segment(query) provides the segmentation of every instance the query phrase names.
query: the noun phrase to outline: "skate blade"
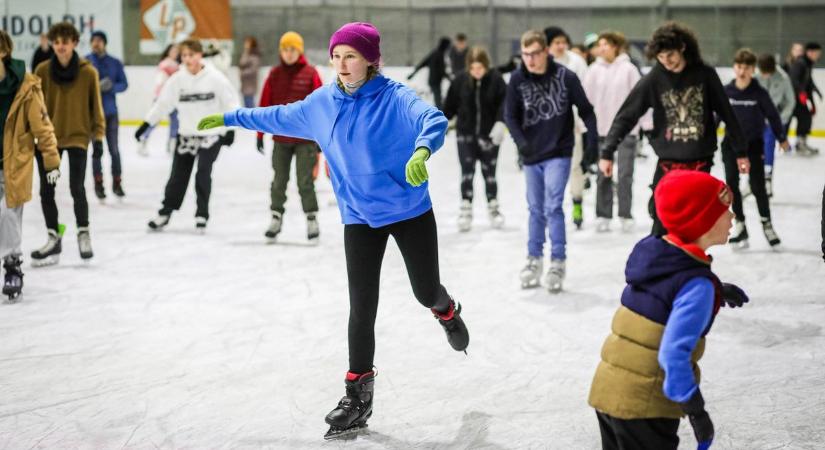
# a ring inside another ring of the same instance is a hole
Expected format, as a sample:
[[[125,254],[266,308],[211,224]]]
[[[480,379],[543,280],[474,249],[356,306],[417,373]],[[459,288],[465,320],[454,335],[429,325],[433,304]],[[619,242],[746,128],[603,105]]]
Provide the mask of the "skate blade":
[[[32,267],[37,268],[45,267],[55,265],[59,263],[59,255],[54,255],[38,260],[32,260],[31,265]]]
[[[23,301],[23,297],[22,293],[15,296],[9,296],[5,301],[4,299],[4,304],[10,305],[18,303]]]
[[[534,289],[539,287],[540,286],[540,282],[528,282],[522,281],[521,285],[522,289]]]
[[[266,242],[268,245],[272,245],[277,244],[278,240],[278,236],[276,235],[271,237],[269,236],[265,236],[266,240]]]
[[[740,251],[745,250],[749,248],[749,242],[746,240],[742,241],[735,242],[730,244],[733,250],[736,251]]]
[[[361,423],[352,426],[348,428],[342,429],[331,427],[324,436],[324,440],[350,440],[354,439],[369,426],[365,423]]]
[[[315,246],[319,245],[320,241],[319,237],[317,236],[309,238],[308,239],[308,243]]]

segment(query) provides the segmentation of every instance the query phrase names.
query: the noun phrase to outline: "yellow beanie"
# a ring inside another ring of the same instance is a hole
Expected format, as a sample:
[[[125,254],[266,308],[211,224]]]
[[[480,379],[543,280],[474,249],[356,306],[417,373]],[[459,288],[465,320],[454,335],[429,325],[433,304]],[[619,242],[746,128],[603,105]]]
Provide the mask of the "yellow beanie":
[[[279,49],[282,50],[285,48],[291,47],[297,49],[302,55],[304,52],[304,43],[303,39],[300,34],[293,31],[287,31],[281,38],[279,44]]]

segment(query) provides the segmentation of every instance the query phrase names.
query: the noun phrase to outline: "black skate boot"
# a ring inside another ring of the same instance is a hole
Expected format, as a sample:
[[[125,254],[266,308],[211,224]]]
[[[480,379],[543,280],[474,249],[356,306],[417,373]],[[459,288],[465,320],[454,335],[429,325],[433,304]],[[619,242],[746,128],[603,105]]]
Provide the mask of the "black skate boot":
[[[317,213],[306,213],[307,223],[307,239],[313,243],[317,243],[319,239],[320,233],[320,229],[319,224],[317,218]]]
[[[113,181],[112,190],[112,191],[116,197],[122,198],[125,196],[125,192],[123,191],[122,186],[121,177],[117,176],[119,177],[114,177]]]
[[[466,326],[460,316],[461,312],[461,305],[454,302],[454,300],[450,299],[450,305],[447,313],[441,313],[432,308],[431,310],[435,317],[443,328],[447,336],[448,341],[454,350],[459,351],[463,351],[466,355],[466,349],[469,343],[469,335]]]
[[[729,239],[729,243],[733,248],[735,250],[742,250],[749,247],[748,237],[749,238],[747,229],[745,225],[744,221],[735,220],[734,224],[733,233]]]
[[[78,237],[77,235],[79,253],[82,260],[88,260],[93,257],[93,253],[89,231],[88,227],[79,227],[78,230]]]
[[[97,198],[101,201],[105,200],[106,196],[103,184],[103,180],[102,177],[95,177],[94,182],[94,191]]]
[[[11,303],[16,302],[22,293],[23,281],[23,273],[21,269],[22,261],[19,255],[10,255],[5,258],[3,265],[5,272],[5,277],[2,292],[4,295],[8,296],[8,302]]]
[[[767,218],[762,218],[761,220],[765,236],[769,244],[772,248],[776,248],[782,242],[773,228],[771,220]]]
[[[57,264],[62,250],[62,236],[65,231],[65,225],[59,223],[57,231],[53,230],[48,230],[48,239],[46,244],[31,253],[32,263],[32,267],[40,267]]]
[[[372,416],[372,406],[374,390],[374,379],[376,374],[373,370],[364,374],[356,374],[348,371],[345,381],[346,394],[339,402],[336,408],[331,411],[325,418],[325,422],[331,426],[323,438],[327,440],[350,436],[367,427],[367,420]]]

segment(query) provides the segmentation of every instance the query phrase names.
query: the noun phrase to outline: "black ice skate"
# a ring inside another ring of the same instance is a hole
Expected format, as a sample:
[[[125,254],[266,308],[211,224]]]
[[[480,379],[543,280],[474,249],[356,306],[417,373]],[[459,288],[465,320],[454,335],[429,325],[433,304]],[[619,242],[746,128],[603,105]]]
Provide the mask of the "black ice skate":
[[[312,243],[317,243],[319,239],[320,233],[320,228],[317,219],[316,213],[307,213],[307,239]]]
[[[769,244],[772,248],[777,248],[781,242],[781,241],[772,226],[771,219],[762,218],[762,224],[764,233],[767,240]]]
[[[749,238],[747,229],[743,221],[736,220],[734,224],[734,229],[732,234],[729,239],[729,243],[733,248],[735,250],[742,250],[749,247],[748,237]]]
[[[356,374],[348,372],[345,380],[346,394],[339,402],[337,406],[326,416],[325,422],[331,426],[323,438],[327,440],[338,439],[352,436],[367,427],[367,420],[372,416],[372,406],[374,390],[374,379],[376,374],[373,370],[364,374]]]
[[[59,223],[57,231],[53,230],[48,230],[48,239],[45,245],[31,253],[32,263],[32,267],[42,267],[57,264],[62,250],[62,236],[65,231],[65,225]]]
[[[21,269],[22,261],[19,255],[10,255],[5,258],[3,265],[5,271],[4,284],[2,290],[3,295],[8,296],[8,302],[11,303],[17,302],[22,293],[23,281],[23,273]]]
[[[102,177],[95,177],[94,184],[94,191],[97,198],[102,202],[105,200],[106,196],[105,189],[104,189]]]
[[[203,234],[205,233],[208,221],[209,220],[205,217],[196,217],[195,224],[197,233]]]
[[[119,198],[123,198],[125,196],[125,192],[123,191],[122,186],[121,177],[114,177],[113,182],[112,189],[112,193]]]
[[[463,351],[466,355],[466,349],[469,343],[469,335],[466,326],[460,316],[461,312],[461,305],[454,302],[454,300],[450,299],[450,305],[447,313],[441,313],[431,308],[431,310],[435,317],[443,328],[447,336],[447,340],[454,350],[459,351]]]

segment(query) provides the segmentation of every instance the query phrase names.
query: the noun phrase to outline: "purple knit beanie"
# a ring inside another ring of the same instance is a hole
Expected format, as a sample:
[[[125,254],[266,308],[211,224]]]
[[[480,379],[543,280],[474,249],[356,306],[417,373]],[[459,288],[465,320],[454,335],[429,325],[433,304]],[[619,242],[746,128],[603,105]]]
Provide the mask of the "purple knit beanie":
[[[380,35],[378,30],[372,24],[364,22],[352,22],[344,25],[340,28],[331,36],[329,44],[329,53],[331,58],[334,47],[338,45],[349,45],[358,51],[366,60],[372,64],[377,63],[380,58]]]

